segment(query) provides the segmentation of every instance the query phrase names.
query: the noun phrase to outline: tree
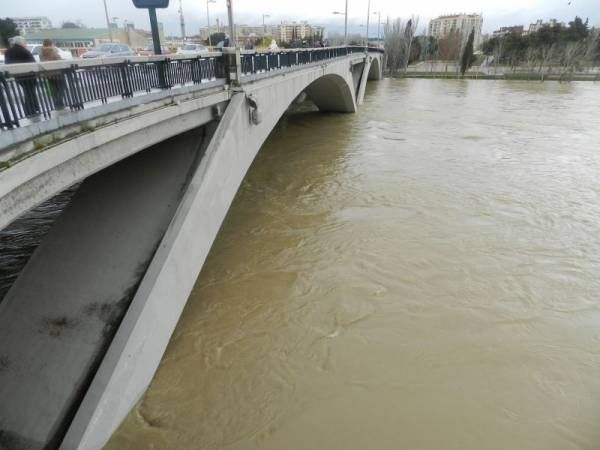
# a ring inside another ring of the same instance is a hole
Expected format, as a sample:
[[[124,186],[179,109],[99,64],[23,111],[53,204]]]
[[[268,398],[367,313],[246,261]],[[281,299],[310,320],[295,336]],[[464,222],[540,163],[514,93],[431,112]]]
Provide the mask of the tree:
[[[16,36],[19,34],[18,30],[15,23],[9,18],[4,19],[0,19],[0,45],[5,47],[9,47],[9,38]]]
[[[218,44],[219,42],[224,41],[225,37],[225,33],[223,32],[215,32],[210,35],[210,44],[214,46]],[[209,39],[205,40],[205,44],[208,45],[209,43]]]
[[[476,30],[472,29],[469,35],[464,49],[461,58],[460,70],[463,77],[467,69],[470,68],[473,63],[474,59],[474,51],[473,47],[474,41],[475,31]]]
[[[82,27],[77,23],[70,21],[65,21],[64,23],[63,21],[61,28],[66,29],[78,29]]]

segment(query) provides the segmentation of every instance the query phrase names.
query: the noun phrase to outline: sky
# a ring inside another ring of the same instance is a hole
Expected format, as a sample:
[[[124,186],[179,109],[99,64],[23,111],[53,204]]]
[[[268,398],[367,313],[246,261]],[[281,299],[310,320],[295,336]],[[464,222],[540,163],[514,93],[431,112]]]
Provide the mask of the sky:
[[[387,18],[419,16],[419,29],[423,30],[430,18],[452,13],[482,13],[484,18],[484,32],[490,32],[502,26],[528,24],[539,19],[555,18],[567,22],[577,15],[590,18],[590,24],[600,26],[600,0],[520,0],[371,0],[371,12],[381,12],[382,22]],[[327,32],[343,32],[343,15],[332,15],[333,11],[344,11],[344,0],[233,0],[235,22],[251,25],[262,24],[262,14],[270,15],[264,20],[268,24],[275,24],[284,21],[306,20],[326,27]],[[0,0],[2,6],[0,15],[11,17],[38,15],[49,17],[56,27],[64,21],[82,21],[87,27],[104,27],[106,23],[102,0]],[[135,24],[136,28],[149,29],[148,11],[136,9],[130,0],[106,0],[110,17],[118,17],[120,21],[126,20]],[[186,35],[196,34],[200,27],[206,26],[206,0],[181,0],[186,23]],[[366,23],[368,0],[348,0],[349,33],[361,32],[360,25]],[[163,23],[168,35],[179,35],[178,0],[170,0],[169,8],[158,11],[158,20]],[[227,23],[226,0],[216,0],[209,4],[211,25],[217,16],[222,23]],[[376,29],[377,15],[371,15],[371,30]]]

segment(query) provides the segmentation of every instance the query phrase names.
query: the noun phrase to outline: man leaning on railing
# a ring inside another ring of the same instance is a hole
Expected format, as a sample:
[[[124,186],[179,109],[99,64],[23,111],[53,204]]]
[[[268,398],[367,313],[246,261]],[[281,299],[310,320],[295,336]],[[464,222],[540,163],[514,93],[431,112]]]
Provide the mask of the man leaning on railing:
[[[56,71],[54,72],[48,72],[47,77],[50,91],[56,111],[61,110],[65,108],[64,102],[65,82],[61,71]],[[40,61],[42,62],[63,60],[63,59],[60,55],[58,48],[54,46],[52,40],[46,38],[43,42],[43,46],[40,53]]]
[[[23,75],[15,75],[15,79],[17,83],[22,89],[24,98],[23,104],[25,116],[33,121],[39,120],[40,110],[38,101],[36,95],[35,85],[36,81],[34,76],[25,74]],[[13,44],[5,53],[5,64],[28,63],[32,63],[36,62],[34,57],[26,47],[26,40],[21,36],[17,36],[13,38]]]

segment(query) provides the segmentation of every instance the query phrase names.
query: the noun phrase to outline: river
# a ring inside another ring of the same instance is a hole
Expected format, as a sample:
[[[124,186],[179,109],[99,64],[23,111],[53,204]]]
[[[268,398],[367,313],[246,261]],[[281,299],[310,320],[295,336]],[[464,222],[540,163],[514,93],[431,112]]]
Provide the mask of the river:
[[[600,85],[592,83],[560,83],[388,79],[369,85],[365,103],[356,114],[297,114],[284,118],[266,142],[243,183],[200,276],[149,390],[107,445],[107,449],[342,450],[600,449]]]

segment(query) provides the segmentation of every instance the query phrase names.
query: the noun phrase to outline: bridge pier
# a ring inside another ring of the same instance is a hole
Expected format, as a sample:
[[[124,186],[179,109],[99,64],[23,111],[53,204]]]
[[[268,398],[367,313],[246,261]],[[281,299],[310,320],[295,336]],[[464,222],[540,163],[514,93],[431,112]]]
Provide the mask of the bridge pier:
[[[57,447],[77,410],[149,263],[174,214],[183,191],[199,159],[202,135],[187,133],[139,153],[86,179],[81,185],[65,210],[37,249],[1,304],[0,323],[0,354],[7,362],[0,375],[0,446],[27,442],[28,448]]]

